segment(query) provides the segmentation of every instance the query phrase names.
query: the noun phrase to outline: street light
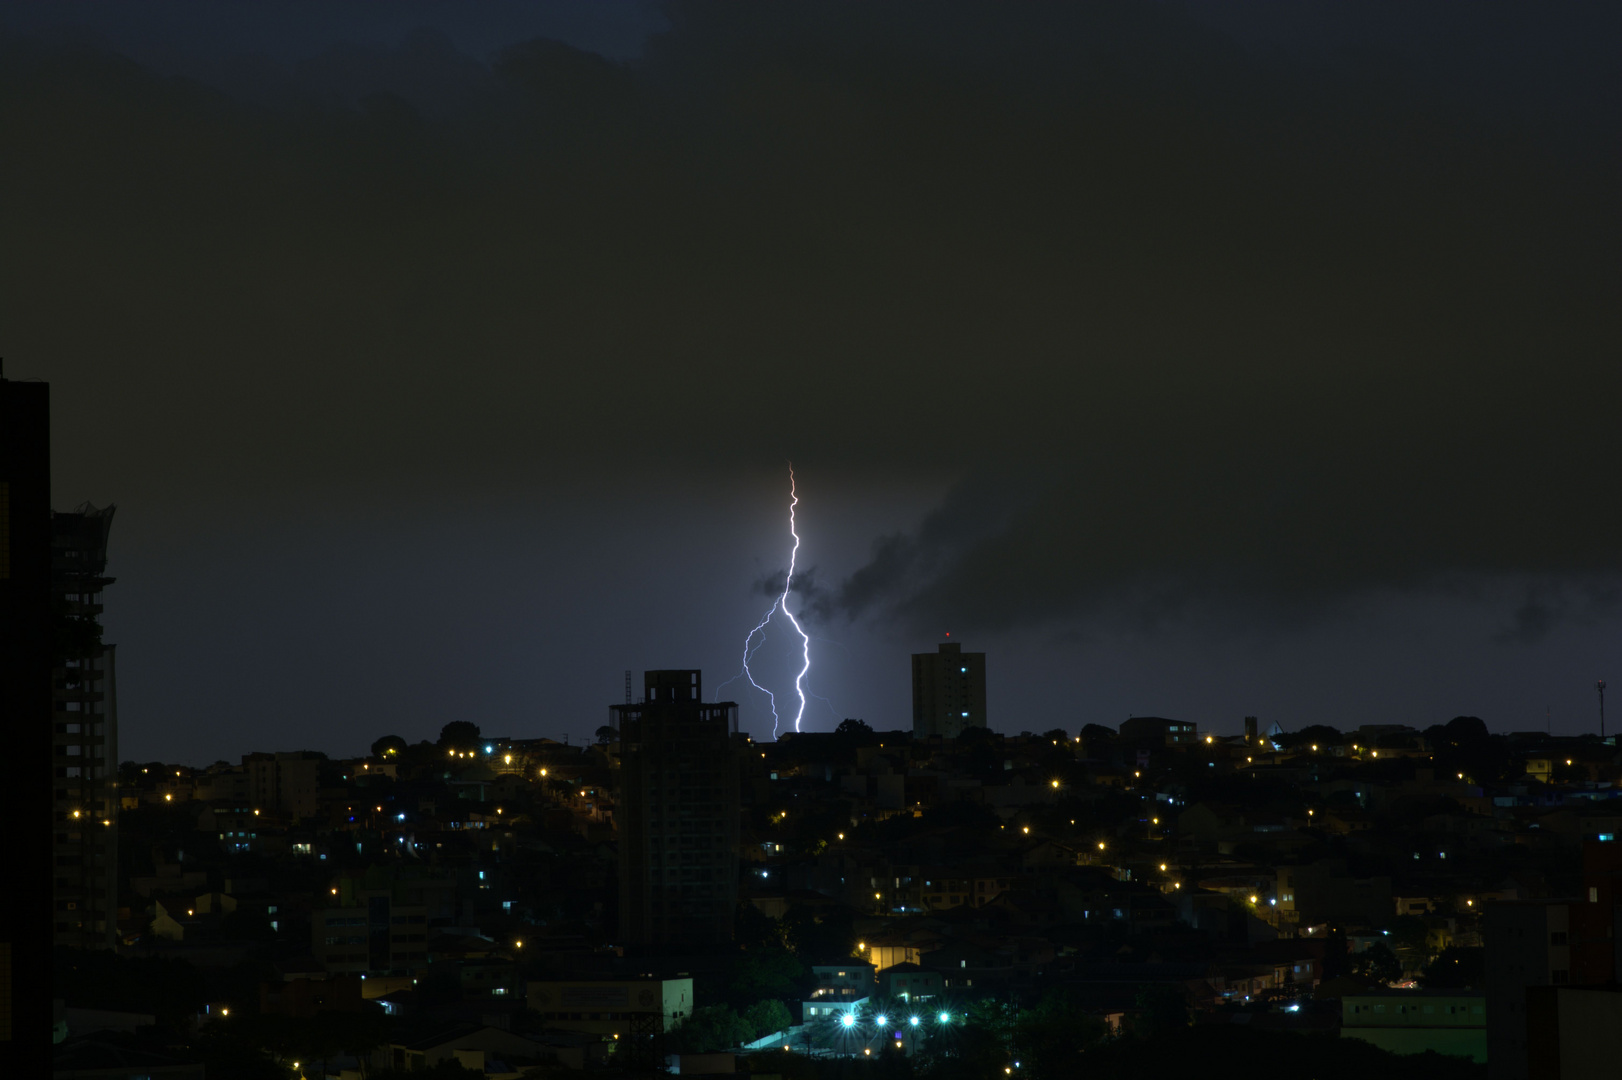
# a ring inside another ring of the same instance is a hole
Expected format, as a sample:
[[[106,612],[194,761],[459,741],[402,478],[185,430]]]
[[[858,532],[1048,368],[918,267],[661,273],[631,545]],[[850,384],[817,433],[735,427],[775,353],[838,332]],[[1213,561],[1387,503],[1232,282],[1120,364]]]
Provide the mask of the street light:
[[[950,1022],[950,1014],[946,1012],[941,1012],[938,1016],[938,1023],[945,1024]]]
[[[846,1013],[841,1018],[840,1022],[843,1027],[850,1028],[854,1026],[856,1022],[854,1014],[850,1013]]]

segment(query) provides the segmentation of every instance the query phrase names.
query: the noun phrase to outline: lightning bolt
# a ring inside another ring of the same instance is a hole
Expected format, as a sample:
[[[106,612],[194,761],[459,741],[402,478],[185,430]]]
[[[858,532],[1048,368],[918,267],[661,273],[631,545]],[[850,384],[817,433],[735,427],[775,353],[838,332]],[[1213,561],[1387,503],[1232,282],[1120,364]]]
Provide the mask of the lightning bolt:
[[[789,528],[794,541],[784,589],[778,603],[802,640],[803,665],[795,680],[795,689],[799,699],[799,707],[795,717],[795,731],[799,732],[800,724],[806,705],[806,696],[803,686],[803,681],[810,668],[809,638],[787,605],[787,598],[792,587],[792,583],[800,541],[796,526],[796,510],[798,502],[794,473],[790,462],[789,471],[791,486],[791,502],[789,512]]]
[[[799,706],[794,718],[795,731],[798,733],[807,702],[804,679],[810,668],[809,638],[787,605],[787,598],[792,589],[792,584],[800,541],[797,531],[796,510],[798,502],[795,477],[790,463],[791,501],[789,511],[789,527],[793,542],[789,567],[782,593],[747,636],[743,648],[740,672],[716,688],[717,700],[720,690],[740,678],[746,678],[754,688],[766,694],[770,701],[773,718],[773,737],[776,738],[782,722],[776,706],[775,694],[755,680],[749,665],[751,658],[765,642],[765,629],[779,607],[802,639],[803,666],[795,678],[795,691],[799,701]],[[756,635],[760,635],[760,643],[755,643]]]

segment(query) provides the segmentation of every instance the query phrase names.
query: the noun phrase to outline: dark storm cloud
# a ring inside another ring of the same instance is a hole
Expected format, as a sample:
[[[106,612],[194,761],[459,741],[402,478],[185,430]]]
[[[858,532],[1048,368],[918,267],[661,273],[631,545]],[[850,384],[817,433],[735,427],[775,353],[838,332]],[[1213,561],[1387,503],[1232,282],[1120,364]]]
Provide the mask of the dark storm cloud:
[[[715,471],[739,460],[803,455],[827,469],[967,479],[917,531],[882,537],[869,564],[807,610],[1011,626],[1061,617],[1129,588],[1174,608],[1191,597],[1246,596],[1305,603],[1457,573],[1598,577],[1618,572],[1617,395],[1614,15],[1431,6],[1423,17],[1374,10],[1335,32],[1273,31],[1265,6],[1228,16],[1148,3],[1078,7],[674,4],[666,31],[627,64],[544,40],[474,54],[434,31],[265,63],[253,93],[161,73],[100,49],[12,38],[2,59],[8,254],[1,281],[12,364],[98,387],[63,424],[62,468],[158,500],[328,486],[509,485],[537,476],[592,478],[625,461]]]
[[[1513,609],[1511,625],[1499,634],[1501,640],[1518,643],[1532,643],[1540,641],[1561,624],[1571,622],[1583,627],[1593,627],[1615,616],[1622,607],[1622,586],[1587,582],[1574,585],[1568,582],[1544,580],[1525,585],[1521,603]]]

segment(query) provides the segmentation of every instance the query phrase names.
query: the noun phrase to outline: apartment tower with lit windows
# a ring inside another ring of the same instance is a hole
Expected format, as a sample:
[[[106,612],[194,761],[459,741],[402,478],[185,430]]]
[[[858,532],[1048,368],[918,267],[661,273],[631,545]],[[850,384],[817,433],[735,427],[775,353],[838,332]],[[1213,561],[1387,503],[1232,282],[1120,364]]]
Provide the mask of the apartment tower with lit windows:
[[[985,653],[964,653],[957,642],[940,643],[937,653],[912,654],[913,733],[915,737],[940,736],[953,739],[971,727],[986,727]]]

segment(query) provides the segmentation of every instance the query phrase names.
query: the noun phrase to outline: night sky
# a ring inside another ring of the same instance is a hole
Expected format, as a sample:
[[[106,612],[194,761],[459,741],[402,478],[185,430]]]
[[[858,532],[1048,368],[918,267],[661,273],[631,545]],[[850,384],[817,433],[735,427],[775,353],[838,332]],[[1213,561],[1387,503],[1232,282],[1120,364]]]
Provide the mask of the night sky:
[[[951,636],[987,653],[991,724],[1008,733],[1163,714],[1234,732],[1246,714],[1281,724],[1435,723],[1476,714],[1495,730],[1595,730],[1595,679],[1622,675],[1622,376],[1618,332],[1620,17],[1616,5],[1252,3],[1034,5],[142,2],[0,6],[0,347],[7,376],[52,382],[55,504],[116,502],[105,625],[119,648],[121,757],[205,763],[259,749],[358,753],[382,733],[430,739],[451,719],[500,735],[588,738],[623,694],[624,668],[703,667],[708,688],[730,676],[788,561],[788,462],[799,479],[802,577],[790,603],[814,634],[808,731],[860,716],[878,728],[910,726],[910,654]],[[798,642],[779,626],[758,655],[763,682],[787,690]],[[770,737],[765,697],[732,683],[748,731]]]

